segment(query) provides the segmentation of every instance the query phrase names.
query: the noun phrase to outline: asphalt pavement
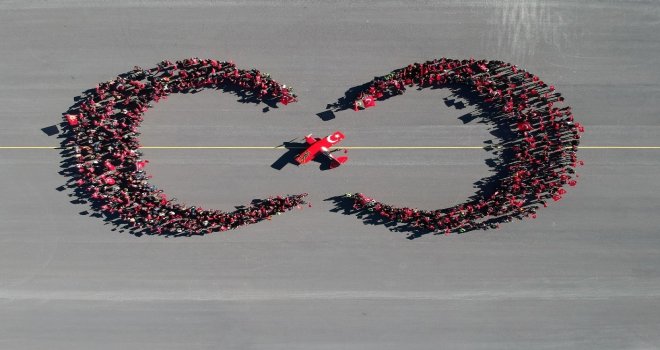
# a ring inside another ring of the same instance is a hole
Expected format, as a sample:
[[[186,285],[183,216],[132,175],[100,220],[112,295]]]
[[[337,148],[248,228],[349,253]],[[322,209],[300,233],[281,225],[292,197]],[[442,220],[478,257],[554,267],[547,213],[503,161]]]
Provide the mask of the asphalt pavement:
[[[660,4],[655,1],[336,1],[74,1],[0,1],[0,150],[0,349],[519,349],[660,349],[660,148],[642,148],[660,145]],[[151,181],[182,202],[227,210],[270,195],[308,192],[311,205],[238,230],[195,237],[134,236],[86,213],[88,206],[73,203],[61,174],[58,149],[7,149],[11,146],[58,146],[60,139],[41,130],[59,123],[76,95],[135,66],[150,68],[163,59],[175,60],[193,56],[235,61],[240,68],[257,68],[296,90],[300,102],[264,111],[264,104],[239,103],[234,95],[210,91],[189,95],[173,95],[146,113],[140,136],[145,146],[275,146],[310,133],[321,136],[339,129],[346,134],[345,146],[483,146],[486,140],[496,140],[489,125],[464,117],[475,108],[446,104],[446,99],[462,100],[447,90],[410,91],[362,112],[338,111],[328,121],[327,107],[351,88],[413,62],[442,57],[496,59],[517,64],[556,86],[586,129],[582,146],[577,155],[585,161],[578,184],[562,200],[538,211],[538,219],[509,223],[496,230],[406,239],[407,235],[336,211],[330,197],[360,191],[389,203],[436,210],[463,201],[474,193],[474,183],[491,173],[487,161],[493,154],[481,149],[351,149],[347,165],[325,172],[315,163],[300,168],[288,163],[280,171],[271,166],[286,152],[281,149],[145,149]]]

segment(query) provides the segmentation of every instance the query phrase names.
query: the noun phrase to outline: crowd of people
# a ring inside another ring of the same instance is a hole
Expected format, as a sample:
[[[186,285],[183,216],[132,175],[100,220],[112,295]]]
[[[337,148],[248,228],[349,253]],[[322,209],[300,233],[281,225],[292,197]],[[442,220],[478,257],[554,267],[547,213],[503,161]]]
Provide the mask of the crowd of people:
[[[505,167],[506,174],[491,192],[450,208],[434,210],[421,210],[384,204],[361,193],[347,194],[355,210],[382,223],[401,223],[422,231],[448,234],[455,232],[459,233],[479,229],[498,228],[500,223],[528,217],[535,218],[538,207],[547,206],[548,201],[559,201],[566,192],[565,186],[576,186],[577,176],[574,169],[584,163],[575,156],[584,127],[575,121],[570,107],[561,105],[564,99],[553,86],[545,83],[537,76],[508,63],[499,61],[443,59],[412,64],[370,81],[364,90],[359,92],[353,106],[356,111],[375,106],[377,100],[382,100],[403,93],[407,87],[440,87],[458,83],[467,86],[479,95],[485,103],[499,111],[491,117],[496,118],[514,133],[516,137],[502,145],[514,155]]]
[[[110,81],[99,84],[64,115],[70,138],[65,143],[75,159],[76,186],[103,212],[116,216],[133,227],[160,234],[200,234],[231,229],[264,220],[302,205],[307,194],[277,196],[255,201],[233,212],[205,209],[178,203],[148,181],[150,177],[144,169],[148,162],[141,154],[138,129],[145,113],[153,104],[173,93],[187,93],[211,88],[234,91],[253,100],[286,104],[297,101],[291,88],[276,82],[270,76],[255,69],[247,70],[238,69],[233,62],[223,62],[210,59],[190,58],[175,62],[163,61],[154,68],[145,70],[139,67]],[[355,210],[377,218],[383,223],[403,223],[426,232],[447,233],[499,227],[500,223],[528,217],[535,218],[537,209],[551,200],[558,202],[566,192],[566,186],[576,186],[575,168],[584,163],[575,156],[584,127],[575,121],[570,107],[561,105],[564,100],[560,93],[536,76],[504,61],[470,60],[443,59],[416,63],[374,79],[358,96],[353,105],[355,111],[375,106],[376,102],[403,93],[407,87],[441,87],[450,84],[466,85],[499,112],[492,116],[517,135],[503,145],[514,155],[506,165],[506,175],[500,179],[494,191],[450,208],[431,210],[392,206],[377,201],[361,193],[347,194]]]
[[[149,182],[144,169],[148,162],[141,154],[138,128],[143,120],[143,115],[152,104],[166,98],[169,94],[191,92],[206,89],[223,89],[234,91],[255,100],[286,104],[297,101],[292,89],[273,80],[270,76],[255,69],[249,70],[238,69],[233,62],[222,62],[210,59],[191,58],[175,62],[163,61],[154,68],[145,70],[139,67],[110,81],[99,84],[87,93],[79,103],[64,115],[70,138],[66,141],[66,145],[75,159],[76,184],[94,203],[93,207],[111,215],[115,215],[130,225],[153,233],[170,235],[197,234],[228,230],[267,219],[303,204],[306,194],[279,196],[253,201],[250,205],[231,212],[205,209],[178,203],[175,198],[168,198],[165,193]]]

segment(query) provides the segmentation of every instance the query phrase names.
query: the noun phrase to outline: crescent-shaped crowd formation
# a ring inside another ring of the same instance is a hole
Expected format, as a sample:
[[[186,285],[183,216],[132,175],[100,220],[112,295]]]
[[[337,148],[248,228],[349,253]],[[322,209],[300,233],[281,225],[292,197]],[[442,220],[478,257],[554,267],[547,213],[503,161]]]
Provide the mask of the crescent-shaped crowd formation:
[[[191,58],[176,62],[164,61],[154,68],[146,70],[136,67],[133,71],[98,85],[64,115],[71,137],[65,144],[75,157],[77,190],[84,191],[93,200],[94,208],[111,215],[117,215],[136,229],[140,228],[152,233],[165,234],[200,234],[231,229],[261,221],[304,204],[304,194],[271,197],[266,199],[253,201],[250,206],[231,212],[212,210],[176,203],[174,198],[169,199],[163,192],[147,181],[151,177],[145,173],[144,168],[148,161],[143,159],[140,147],[138,127],[143,120],[143,114],[151,107],[151,103],[167,98],[168,94],[191,92],[209,88],[233,91],[247,99],[287,104],[296,101],[296,96],[291,89],[273,80],[270,76],[255,69],[247,70],[238,69],[233,62],[222,62],[210,59]]]
[[[419,210],[415,208],[391,206],[375,200],[361,193],[347,194],[356,211],[381,223],[402,223],[422,231],[439,233],[464,232],[477,229],[498,228],[500,223],[528,217],[536,218],[536,209],[546,205],[549,200],[559,201],[566,192],[565,185],[575,186],[577,175],[574,169],[584,163],[575,156],[584,127],[575,121],[570,106],[560,106],[564,100],[554,87],[545,83],[537,76],[505,62],[482,60],[461,60],[442,58],[442,59],[412,64],[370,81],[364,90],[359,92],[353,106],[356,111],[374,106],[376,100],[382,100],[402,93],[409,87],[416,85],[420,88],[447,86],[451,84],[465,85],[481,97],[485,103],[502,112],[494,115],[517,135],[504,146],[513,154],[513,158],[506,166],[506,176],[498,180],[495,190],[461,204],[446,209],[432,210]]]

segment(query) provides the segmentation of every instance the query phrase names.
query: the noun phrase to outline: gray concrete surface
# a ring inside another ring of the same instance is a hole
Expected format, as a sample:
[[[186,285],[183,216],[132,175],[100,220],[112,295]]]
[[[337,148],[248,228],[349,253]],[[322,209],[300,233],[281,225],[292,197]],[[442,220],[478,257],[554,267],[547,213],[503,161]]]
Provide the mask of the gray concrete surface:
[[[429,208],[448,206],[472,194],[472,183],[489,173],[481,150],[351,151],[349,165],[330,172],[287,166],[279,172],[269,167],[282,153],[274,150],[147,150],[154,182],[185,202],[226,209],[272,193],[309,192],[313,207],[232,232],[189,238],[138,237],[114,231],[101,220],[77,214],[88,207],[71,204],[66,193],[55,190],[66,180],[57,174],[60,158],[55,150],[5,150],[0,150],[0,349],[639,349],[660,349],[660,150],[580,150],[585,163],[579,184],[561,201],[540,212],[537,220],[507,224],[497,231],[475,232],[460,236],[428,236],[412,241],[383,227],[365,225],[355,217],[329,212],[333,205],[323,199],[346,192],[363,191],[389,202]],[[232,59],[242,67],[256,67],[297,88],[301,102],[263,114],[260,106],[237,104],[233,96],[207,92],[192,96],[175,96],[148,112],[142,129],[144,145],[275,145],[310,132],[346,131],[346,145],[477,145],[491,137],[485,124],[463,124],[456,118],[466,112],[444,106],[445,91],[411,92],[362,113],[339,112],[333,121],[323,122],[315,115],[353,86],[412,62],[438,57],[482,57],[514,62],[556,84],[587,129],[583,145],[660,146],[660,5],[655,1],[341,1],[330,4],[318,1],[206,2],[180,1],[93,1],[0,1],[0,146],[58,145],[57,139],[39,130],[56,123],[78,93],[137,65],[150,67],[160,60],[193,56]]]

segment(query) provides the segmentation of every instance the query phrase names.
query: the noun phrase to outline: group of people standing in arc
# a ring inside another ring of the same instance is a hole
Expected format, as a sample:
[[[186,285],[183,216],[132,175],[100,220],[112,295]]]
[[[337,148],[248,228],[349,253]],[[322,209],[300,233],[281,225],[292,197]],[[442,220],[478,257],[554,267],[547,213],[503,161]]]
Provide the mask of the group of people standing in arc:
[[[307,194],[279,196],[253,201],[251,205],[232,212],[205,209],[178,203],[175,198],[168,198],[163,191],[150,184],[144,168],[148,161],[143,159],[140,147],[138,127],[151,103],[164,99],[171,93],[188,92],[209,88],[218,89],[229,88],[259,100],[270,100],[284,104],[296,102],[296,96],[291,89],[274,81],[270,76],[255,69],[249,70],[238,69],[233,62],[222,62],[210,59],[191,58],[175,62],[163,61],[156,68],[145,70],[137,67],[132,71],[113,80],[99,84],[64,116],[71,135],[66,144],[75,159],[77,174],[75,182],[94,202],[95,207],[108,214],[115,215],[136,229],[142,229],[151,233],[174,235],[202,234],[217,231],[223,231],[264,220],[296,207],[300,208]]]
[[[570,107],[561,105],[564,99],[553,86],[545,83],[537,76],[504,62],[472,59],[462,60],[442,58],[422,63],[415,63],[384,76],[375,78],[358,96],[353,106],[356,111],[375,106],[375,100],[388,98],[403,93],[407,86],[440,87],[450,84],[463,84],[474,90],[484,101],[499,111],[493,118],[500,118],[516,135],[515,139],[506,143],[505,147],[513,153],[513,160],[506,165],[506,176],[500,180],[493,192],[476,199],[446,209],[430,210],[394,206],[379,202],[361,193],[346,194],[352,201],[355,210],[377,218],[382,223],[390,222],[407,224],[418,230],[437,233],[464,232],[479,229],[498,228],[500,223],[528,217],[535,218],[537,209],[541,206],[546,207],[548,201],[559,201],[566,192],[565,186],[576,186],[577,180],[576,167],[584,164],[576,155],[583,127],[575,121]]]

